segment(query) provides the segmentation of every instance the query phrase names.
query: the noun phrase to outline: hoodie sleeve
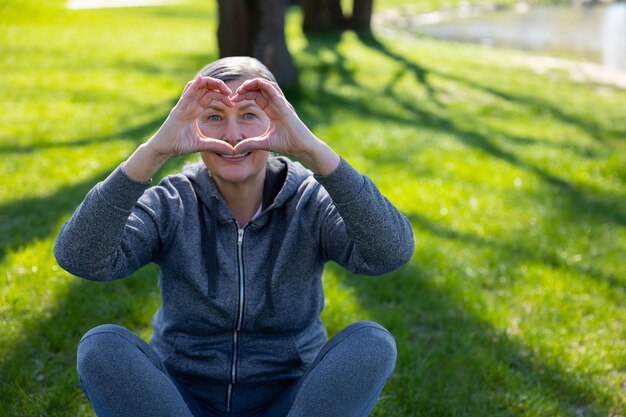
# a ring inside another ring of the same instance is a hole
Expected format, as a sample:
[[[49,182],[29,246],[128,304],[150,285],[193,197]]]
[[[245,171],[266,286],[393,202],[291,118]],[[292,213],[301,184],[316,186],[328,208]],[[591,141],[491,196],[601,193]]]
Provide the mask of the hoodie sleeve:
[[[379,191],[373,182],[367,177],[359,173],[342,158],[338,168],[328,176],[314,176],[327,192],[331,201],[322,201],[324,216],[322,227],[322,250],[326,259],[335,261],[354,273],[373,275],[387,273],[405,264],[411,259],[414,249],[414,240],[412,228],[409,222]]]
[[[125,277],[156,258],[161,246],[163,231],[169,222],[168,216],[163,216],[160,198],[164,190],[158,187],[148,188],[151,182],[137,182],[132,180],[118,167],[103,181],[97,184],[88,194],[69,220],[63,225],[55,243],[54,254],[60,266],[69,272],[83,278],[98,281],[106,281]]]

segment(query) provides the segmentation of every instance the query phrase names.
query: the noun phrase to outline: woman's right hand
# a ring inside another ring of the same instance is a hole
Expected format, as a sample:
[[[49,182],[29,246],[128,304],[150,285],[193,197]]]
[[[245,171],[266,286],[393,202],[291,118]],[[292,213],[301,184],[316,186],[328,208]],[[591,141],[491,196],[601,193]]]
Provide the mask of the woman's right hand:
[[[179,100],[155,135],[145,144],[157,155],[168,158],[172,156],[179,156],[201,151],[210,151],[227,154],[234,154],[234,149],[227,142],[202,136],[198,130],[196,122],[197,118],[213,101],[219,101],[230,107],[234,105],[230,98],[232,92],[223,81],[209,77],[205,77],[198,75],[195,79],[187,83]]]
[[[138,148],[123,164],[122,168],[126,175],[133,180],[142,182],[151,179],[161,167],[170,157],[189,154],[200,151],[211,151],[224,154],[235,154],[234,149],[228,142],[205,137],[198,131],[197,118],[212,101],[220,101],[228,106],[233,106],[230,96],[232,92],[223,81],[198,75],[195,79],[187,83],[179,100],[172,110],[163,124],[155,134]]]

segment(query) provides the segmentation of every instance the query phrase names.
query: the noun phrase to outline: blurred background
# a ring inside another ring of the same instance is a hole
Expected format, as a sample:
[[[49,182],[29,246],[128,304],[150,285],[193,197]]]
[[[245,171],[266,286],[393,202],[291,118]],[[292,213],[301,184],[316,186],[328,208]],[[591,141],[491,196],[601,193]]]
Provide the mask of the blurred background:
[[[416,240],[415,256],[407,266],[382,277],[355,276],[332,264],[325,271],[326,307],[322,315],[331,335],[352,321],[368,319],[380,322],[396,336],[399,352],[397,367],[372,415],[377,416],[626,416],[626,2],[570,1],[320,0],[0,0],[0,416],[94,416],[78,384],[75,368],[75,348],[83,333],[101,323],[119,323],[149,339],[151,318],[160,303],[156,267],[150,264],[127,279],[105,284],[83,281],[59,269],[51,252],[56,234],[88,191],[114,169],[161,125],[188,80],[205,64],[224,55],[253,55],[273,69],[293,106],[312,130],[379,186],[382,192],[411,220]],[[171,160],[155,179],[177,171],[194,155]]]

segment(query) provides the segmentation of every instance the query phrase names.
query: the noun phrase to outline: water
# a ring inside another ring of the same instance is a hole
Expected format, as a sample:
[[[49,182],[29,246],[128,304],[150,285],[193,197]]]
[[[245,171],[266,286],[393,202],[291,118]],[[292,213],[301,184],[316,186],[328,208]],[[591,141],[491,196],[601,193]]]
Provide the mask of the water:
[[[608,6],[605,10],[603,24],[603,56],[603,63],[607,68],[626,70],[626,3],[617,3]]]
[[[416,16],[412,18],[405,16],[396,21],[397,25],[411,31],[443,39],[476,42],[489,45],[513,47],[531,51],[537,51],[557,55],[574,56],[600,63],[615,69],[626,70],[626,3],[614,3],[607,6],[583,7],[535,6],[530,7],[518,6],[515,11],[488,12],[482,13],[475,11],[464,13],[465,17],[459,17],[459,14],[431,14],[420,19]]]

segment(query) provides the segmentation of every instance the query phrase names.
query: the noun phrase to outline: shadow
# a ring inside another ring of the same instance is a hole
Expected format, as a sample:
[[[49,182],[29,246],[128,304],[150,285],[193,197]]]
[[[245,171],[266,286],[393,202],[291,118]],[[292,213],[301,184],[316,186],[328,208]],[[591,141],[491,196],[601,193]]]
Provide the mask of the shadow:
[[[45,410],[45,415],[56,416],[83,415],[86,401],[76,375],[76,348],[79,340],[89,329],[101,324],[110,323],[120,324],[136,332],[145,330],[152,315],[160,303],[160,296],[156,279],[156,268],[148,266],[125,280],[103,283],[89,282],[70,277],[69,289],[59,297],[53,308],[45,310],[41,316],[25,311],[17,338],[3,348],[7,353],[0,358],[0,368],[3,376],[11,375],[11,379],[4,377],[0,389],[3,415],[20,416],[33,415],[33,410]],[[37,401],[36,407],[28,402]]]
[[[406,216],[413,226],[426,231],[432,235],[443,239],[456,241],[479,248],[487,248],[497,251],[499,259],[507,259],[509,263],[523,265],[538,263],[554,268],[573,271],[576,275],[591,278],[599,284],[607,284],[616,290],[610,294],[616,304],[620,304],[624,301],[622,290],[626,284],[626,278],[596,270],[595,268],[582,262],[574,264],[568,263],[556,253],[557,247],[552,250],[543,248],[538,251],[539,243],[527,239],[519,239],[520,243],[484,238],[476,235],[458,231],[444,226],[421,215],[412,212]]]
[[[94,187],[97,183],[107,177],[115,168],[118,164],[105,168],[80,182],[62,188],[48,195],[24,198],[0,205],[0,237],[0,263],[3,261],[9,251],[21,248],[37,240],[46,239],[58,233],[57,227],[63,217],[69,217],[84,198],[88,191]],[[161,173],[171,170],[175,167],[182,166],[185,158],[172,158],[160,169]],[[153,184],[156,184],[163,174],[154,176]],[[138,143],[142,141],[138,138],[128,139]]]
[[[521,94],[512,94],[490,86],[483,85],[472,80],[440,71],[433,71],[439,76],[455,81],[468,87],[482,91],[500,99],[506,101],[530,108],[535,112],[543,115],[547,114],[564,123],[586,132],[593,140],[622,139],[626,137],[626,131],[616,129],[608,130],[602,127],[596,122],[585,118],[584,115],[578,114],[574,115],[566,112],[555,104],[537,97]]]
[[[428,95],[432,102],[441,107],[445,106],[438,100],[435,89],[428,80],[429,70],[425,67],[412,61],[401,55],[394,52],[378,39],[373,33],[363,32],[356,32],[357,36],[362,43],[366,46],[377,51],[383,55],[394,60],[402,65],[404,68],[412,73],[417,81],[426,88]],[[392,91],[392,84],[386,87],[386,91]],[[397,82],[401,78],[398,74],[393,81]]]
[[[141,140],[145,140],[159,128],[167,116],[167,112],[141,124],[133,127],[105,135],[88,137],[67,141],[40,143],[26,146],[0,145],[0,153],[27,154],[47,149],[75,148],[115,139],[140,143]],[[169,108],[173,107],[177,100],[168,102]]]
[[[535,414],[528,407],[542,406],[542,415],[579,415],[582,409],[585,415],[612,415],[611,405],[613,400],[605,391],[592,389],[560,367],[557,360],[548,360],[519,340],[478,317],[464,306],[463,300],[433,284],[434,272],[420,269],[414,261],[395,273],[379,278],[356,277],[335,265],[329,266],[344,284],[355,289],[361,305],[366,306],[371,319],[384,325],[396,338],[399,354],[395,372],[386,386],[373,416],[384,416],[394,409],[394,415],[413,416],[514,416]],[[333,334],[340,329],[331,329]]]
[[[78,183],[64,187],[49,195],[25,198],[10,202],[0,206],[0,236],[4,237],[0,241],[0,262],[3,261],[8,251],[18,249],[36,240],[48,238],[55,232],[60,218],[72,213],[90,189],[99,181],[106,177],[111,170],[107,168],[88,178]]]
[[[47,415],[78,415],[84,406],[85,400],[75,374],[76,346],[80,338],[87,330],[100,324],[109,323],[120,324],[137,332],[147,330],[152,315],[160,305],[160,295],[157,283],[157,268],[153,265],[148,265],[126,279],[104,283],[88,282],[76,278],[68,284],[69,289],[55,298],[59,303],[37,315],[24,310],[24,319],[20,321],[19,335],[15,341],[3,347],[4,356],[0,357],[0,375],[12,375],[11,381],[4,379],[0,385],[0,396],[3,400],[2,409],[11,415],[29,415],[34,408],[23,403],[34,399],[47,402],[38,406],[38,410],[46,410]],[[63,188],[48,196],[22,199],[0,207],[0,261],[2,262],[10,250],[18,250],[37,240],[48,239],[58,233],[57,226],[65,217],[69,217],[83,199],[87,192],[114,169],[116,165],[102,170],[77,184]],[[164,165],[161,172],[171,171],[184,165],[184,158],[172,158]],[[154,177],[153,183],[157,183],[163,174]],[[48,253],[52,256],[52,241]],[[73,400],[68,403],[68,393]],[[68,381],[75,381],[68,386]]]
[[[595,140],[602,139],[606,130],[597,123],[586,119],[580,115],[570,115],[552,103],[533,96],[506,93],[493,87],[482,85],[474,81],[434,69],[430,69],[411,61],[402,55],[394,52],[383,43],[377,39],[373,33],[360,33],[356,34],[364,45],[399,63],[407,70],[413,73],[417,81],[425,87],[432,102],[441,107],[445,106],[437,99],[436,91],[428,81],[428,73],[458,82],[466,86],[485,92],[503,100],[532,108],[543,114],[547,113],[565,123],[585,131]],[[626,131],[613,130],[608,132],[611,138],[618,139],[626,137]],[[385,90],[386,93],[391,94],[393,90],[392,85],[399,80],[404,73],[400,71]],[[513,137],[508,136],[510,140],[519,143],[528,143],[529,138]],[[593,151],[577,150],[583,155],[593,155]]]
[[[513,152],[502,147],[484,133],[463,127],[451,117],[438,114],[426,107],[419,107],[411,101],[399,97],[397,93],[391,91],[387,97],[404,110],[404,114],[379,103],[373,104],[365,99],[361,100],[359,97],[377,96],[378,92],[359,84],[352,77],[351,81],[362,96],[349,100],[326,87],[322,80],[312,94],[302,90],[299,96],[295,97],[296,108],[306,110],[302,113],[304,121],[315,120],[324,123],[328,121],[316,119],[318,113],[311,108],[323,109],[326,118],[330,118],[334,110],[350,111],[362,117],[374,120],[392,122],[399,125],[414,126],[418,124],[423,128],[447,133],[469,147],[480,151],[539,177],[548,185],[555,188],[559,195],[564,196],[568,204],[568,210],[591,215],[599,219],[616,223],[626,227],[626,211],[621,201],[624,196],[608,193],[591,193],[583,187],[579,186],[540,166],[519,157]],[[406,148],[398,148],[395,152],[391,145],[383,155],[376,157],[381,163],[396,164],[404,164],[406,160]],[[503,136],[507,141],[510,136],[497,131],[497,136]],[[519,138],[513,137],[513,141],[528,141],[528,138]],[[319,79],[325,78],[325,74],[319,73]],[[303,106],[304,101],[309,106]]]
[[[309,64],[307,71],[311,70],[319,74],[317,89],[324,89],[326,81],[336,76],[342,85],[358,86],[355,77],[358,68],[350,68],[344,55],[340,53],[338,47],[344,32],[318,33],[318,34],[305,33],[305,37],[307,42],[303,52],[311,56],[320,58],[314,62]]]

